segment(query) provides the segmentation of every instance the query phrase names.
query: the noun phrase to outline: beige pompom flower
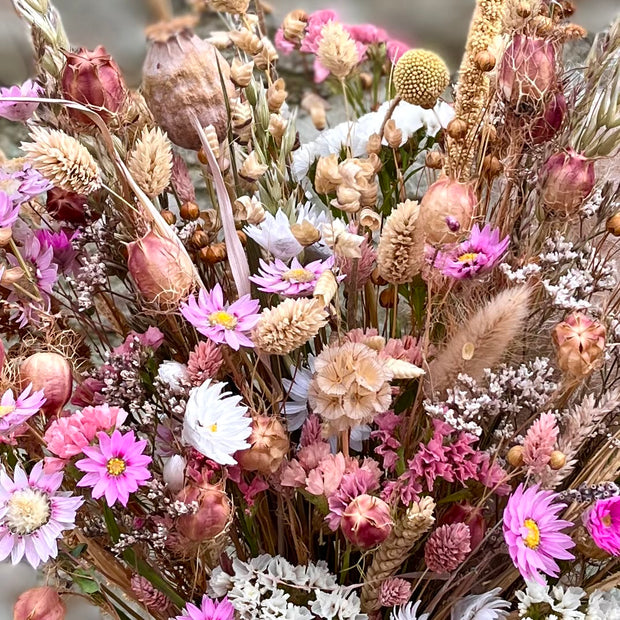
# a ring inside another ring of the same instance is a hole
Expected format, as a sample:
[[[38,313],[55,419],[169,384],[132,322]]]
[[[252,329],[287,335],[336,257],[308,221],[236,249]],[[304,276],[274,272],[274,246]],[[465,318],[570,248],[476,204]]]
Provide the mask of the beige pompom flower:
[[[421,269],[424,259],[424,238],[418,226],[418,218],[420,211],[420,207],[417,202],[408,200],[398,205],[388,218],[384,226],[378,248],[378,256],[377,260],[380,275],[387,281],[394,284],[409,282]]]
[[[259,349],[267,353],[277,355],[285,355],[302,346],[317,334],[322,327],[327,324],[327,314],[321,302],[315,299],[301,298],[290,298],[285,300],[276,307],[264,309],[252,335],[252,340]]]
[[[30,134],[32,142],[22,143],[21,147],[27,154],[27,158],[36,170],[56,187],[68,191],[83,195],[87,195],[101,187],[101,176],[99,168],[95,160],[86,148],[74,138],[59,130],[52,130],[39,127],[33,127]]]
[[[370,423],[377,414],[387,410],[391,402],[390,381],[392,377],[390,373],[384,366],[376,351],[359,342],[346,342],[341,345],[337,344],[324,349],[315,361],[315,375],[310,384],[308,397],[310,406],[314,412],[320,415],[329,434],[349,429],[357,425]]]
[[[323,28],[321,32],[321,36],[318,47],[317,57],[321,64],[333,75],[339,79],[343,79],[347,77],[359,62],[359,56],[356,44],[349,34],[340,23],[332,21],[327,23]]]
[[[128,168],[134,179],[143,191],[151,198],[155,197],[162,193],[170,184],[173,161],[171,145],[165,133],[159,128],[150,129],[144,127],[141,134],[128,158]]]
[[[408,50],[398,61],[394,71],[394,83],[397,92],[404,101],[429,109],[434,107],[438,98],[448,85],[450,77],[447,67],[443,60],[436,54],[430,51],[421,49]]]

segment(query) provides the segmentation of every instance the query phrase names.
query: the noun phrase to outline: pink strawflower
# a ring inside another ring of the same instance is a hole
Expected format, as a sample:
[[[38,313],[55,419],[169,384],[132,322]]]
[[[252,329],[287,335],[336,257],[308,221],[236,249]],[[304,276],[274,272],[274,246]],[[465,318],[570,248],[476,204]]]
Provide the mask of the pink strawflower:
[[[346,471],[347,465],[345,457],[341,452],[335,455],[329,454],[324,457],[316,467],[308,471],[305,488],[310,493],[318,496],[322,495],[329,498],[336,492]]]
[[[207,293],[204,289],[199,292],[198,299],[191,295],[187,303],[181,304],[181,313],[199,332],[218,344],[227,343],[232,349],[237,350],[242,346],[250,347],[254,346],[250,339],[246,336],[258,322],[260,316],[257,312],[260,303],[246,295],[231,304],[224,304],[223,294],[221,285],[217,284],[211,292]]]
[[[556,419],[554,415],[550,413],[543,413],[531,426],[528,430],[523,445],[523,458],[524,462],[528,467],[530,472],[534,474],[540,474],[546,467],[550,461],[552,450],[553,452],[559,432]]]
[[[323,272],[332,268],[334,263],[333,256],[323,261],[319,260],[311,262],[304,266],[294,257],[289,267],[277,258],[272,264],[260,259],[259,275],[250,276],[249,280],[258,285],[259,290],[269,293],[276,293],[288,297],[293,297],[311,295],[319,277]]]
[[[386,42],[386,52],[388,57],[392,64],[396,64],[403,54],[409,50],[411,46],[401,41],[395,39],[391,39]]]
[[[598,547],[611,555],[617,556],[620,555],[620,497],[616,496],[608,499],[598,500],[594,505],[584,516],[585,525],[592,538]]]
[[[379,482],[376,473],[365,467],[363,467],[344,475],[337,490],[328,497],[329,512],[325,519],[329,528],[335,531],[339,526],[344,512],[347,507],[356,497],[375,491],[379,486]]]
[[[226,597],[219,602],[211,599],[204,595],[202,599],[200,608],[191,603],[188,603],[180,616],[177,616],[175,620],[234,620],[235,616],[235,610],[232,604]]]
[[[220,370],[223,363],[223,359],[222,354],[218,346],[212,341],[200,341],[189,355],[187,366],[187,370],[193,385],[200,386],[208,379],[214,378]]]
[[[412,587],[410,583],[402,578],[392,577],[384,580],[381,584],[379,592],[379,602],[381,606],[387,607],[403,605],[409,601],[412,593]]]
[[[39,411],[41,407],[46,401],[43,391],[36,391],[31,393],[32,387],[32,382],[15,398],[11,388],[5,391],[0,400],[0,434],[5,435],[13,431],[25,422]]]
[[[104,404],[96,407],[87,407],[68,416],[56,419],[50,424],[44,436],[47,447],[51,452],[62,459],[68,459],[81,453],[96,437],[98,432],[110,430],[123,424],[128,414],[122,409]]]
[[[84,447],[83,452],[87,458],[76,461],[76,467],[80,470],[88,473],[77,482],[78,487],[93,487],[92,495],[96,500],[104,495],[107,503],[110,507],[118,500],[124,507],[128,504],[129,494],[135,492],[151,475],[147,467],[152,461],[151,457],[143,454],[145,448],[147,444],[146,440],[136,440],[133,430],[123,434],[116,429],[110,438],[104,431],[97,434],[99,444],[93,447]]]
[[[470,553],[471,549],[471,540],[469,527],[463,523],[456,523],[439,527],[431,534],[425,546],[425,561],[428,569],[434,572],[439,573],[451,572],[460,566]]]
[[[32,168],[31,163],[23,163],[23,160],[12,160],[0,169],[0,190],[5,192],[14,203],[18,205],[28,201],[51,188],[51,183],[44,178],[36,169]],[[19,162],[20,167],[15,170],[15,162]]]
[[[57,556],[57,541],[63,530],[74,529],[76,512],[83,503],[83,499],[58,490],[62,484],[63,473],[48,475],[43,472],[43,462],[39,461],[34,466],[29,477],[18,463],[14,470],[14,480],[10,479],[4,467],[0,468],[0,562],[10,555],[13,565],[18,564],[24,556],[30,565],[36,569],[40,563]]]
[[[555,502],[558,495],[550,491],[540,491],[538,485],[525,489],[521,483],[509,499],[503,515],[503,523],[504,536],[513,562],[526,581],[534,580],[541,584],[546,583],[541,573],[555,577],[559,576],[559,567],[555,560],[560,559],[567,560],[574,559],[574,555],[567,550],[575,546],[569,535],[561,533],[562,530],[573,525],[570,521],[558,519],[556,515],[567,506]]]
[[[315,54],[318,52],[319,41],[322,36],[322,31],[325,24],[338,19],[337,12],[325,9],[316,11],[309,15],[306,28],[306,35],[303,40],[300,47],[300,51]]]
[[[77,261],[78,252],[73,247],[72,242],[78,235],[77,231],[69,234],[69,235],[63,230],[55,232],[43,229],[35,230],[35,235],[39,241],[43,249],[52,248],[53,254],[53,261],[58,267],[63,274],[71,274],[77,271],[80,266]]]
[[[0,190],[0,228],[7,228],[13,225],[19,215],[19,205],[14,203],[13,201],[6,192]]]
[[[17,85],[6,88],[0,88],[0,116],[12,121],[27,121],[38,107],[39,102],[11,101],[9,99],[17,97],[25,97],[36,98],[40,96],[42,88],[31,80],[26,80],[21,86]]]
[[[358,25],[345,25],[345,29],[349,32],[350,36],[356,41],[362,44],[367,45],[376,44],[384,42],[388,39],[388,35],[385,30],[372,24],[362,24]]]
[[[477,223],[472,229],[469,239],[460,244],[451,252],[438,252],[434,264],[441,270],[444,275],[457,279],[471,278],[489,271],[501,260],[509,245],[509,236],[504,237],[500,242],[499,235],[499,229],[493,229],[487,224],[481,231]]]

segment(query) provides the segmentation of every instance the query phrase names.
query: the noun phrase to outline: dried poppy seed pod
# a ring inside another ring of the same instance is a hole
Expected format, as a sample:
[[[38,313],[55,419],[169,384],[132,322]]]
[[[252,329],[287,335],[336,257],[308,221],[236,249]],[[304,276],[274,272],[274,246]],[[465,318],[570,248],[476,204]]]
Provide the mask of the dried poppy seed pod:
[[[235,457],[240,466],[247,471],[256,471],[261,474],[268,475],[275,473],[280,466],[290,446],[287,432],[281,422],[276,417],[260,416],[255,416],[252,422],[252,432],[247,441],[251,444],[251,448],[235,453]]]
[[[479,202],[472,184],[468,183],[461,183],[448,177],[442,177],[432,184],[428,189],[421,202],[419,223],[426,237],[427,242],[433,245],[456,242],[461,234],[469,228],[474,211]]]
[[[127,99],[127,89],[120,69],[117,64],[107,52],[103,46],[99,46],[93,51],[81,47],[77,53],[65,52],[66,62],[61,79],[62,94],[67,99],[93,108],[106,123],[110,121],[113,115],[120,111]],[[68,106],[67,111],[70,117],[78,122],[89,124],[93,123],[89,116]]]
[[[601,323],[579,312],[573,312],[554,328],[552,336],[557,349],[558,363],[560,369],[574,378],[579,379],[586,377],[595,369],[602,357],[605,346],[606,329]]]
[[[349,542],[362,549],[369,549],[385,541],[391,532],[393,524],[389,506],[381,499],[367,494],[363,494],[355,498],[345,509],[342,515],[340,526],[345,537]]]
[[[30,589],[22,593],[18,598],[13,609],[13,620],[64,620],[66,612],[66,608],[58,593],[54,588],[47,586],[43,586]]]
[[[71,398],[73,381],[71,364],[64,356],[54,352],[48,351],[35,353],[24,360],[19,367],[19,383],[22,390],[32,383],[32,391],[43,390],[46,400],[41,409],[47,418],[57,415]]]
[[[607,231],[614,236],[619,237],[620,235],[620,211],[613,215],[607,220],[606,227]]]
[[[562,92],[558,91],[548,100],[541,116],[537,118],[530,128],[529,135],[534,144],[539,144],[551,140],[556,134],[560,128],[563,122],[567,112],[567,105],[566,100]]]
[[[231,510],[230,503],[226,494],[219,485],[212,485],[204,482],[199,485],[189,485],[182,489],[176,497],[177,501],[187,504],[198,502],[198,508],[196,512],[180,516],[176,523],[177,530],[188,539],[194,542],[203,542],[214,538],[224,530],[229,522]]]
[[[159,236],[153,232],[149,232],[145,237],[128,245],[128,270],[136,286],[146,301],[151,304],[156,304],[163,308],[173,309],[188,295],[194,284],[194,276],[193,265],[189,257],[179,247],[174,241]]]
[[[564,216],[574,215],[582,205],[595,186],[595,177],[594,162],[573,150],[569,148],[567,152],[555,153],[543,165],[541,173],[541,199],[546,210],[552,214]]]
[[[170,22],[154,25],[147,30],[147,36],[150,42],[143,68],[143,93],[149,107],[158,124],[166,131],[170,140],[178,146],[198,151],[202,145],[194,124],[194,114],[202,126],[213,125],[221,142],[226,138],[228,119],[226,100],[235,96],[235,88],[230,79],[230,66],[213,45],[192,34],[187,19],[179,18]]]
[[[518,107],[522,103],[538,108],[546,95],[554,89],[557,83],[556,56],[554,45],[548,39],[529,37],[522,34],[516,34],[504,52],[498,74],[498,85],[504,97],[513,107]]]

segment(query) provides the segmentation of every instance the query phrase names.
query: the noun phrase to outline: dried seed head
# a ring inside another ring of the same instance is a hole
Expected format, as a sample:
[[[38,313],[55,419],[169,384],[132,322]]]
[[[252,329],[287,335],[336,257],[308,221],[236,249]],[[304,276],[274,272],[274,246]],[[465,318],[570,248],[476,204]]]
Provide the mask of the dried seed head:
[[[270,69],[278,59],[277,51],[271,42],[266,36],[261,41],[262,46],[259,52],[253,56],[253,60],[256,66],[259,70],[266,71]]]
[[[233,44],[242,51],[251,56],[258,54],[262,49],[263,43],[259,37],[248,29],[243,28],[240,30],[234,30],[229,33],[229,37]]]
[[[361,225],[367,227],[372,231],[376,231],[380,229],[382,220],[381,215],[372,209],[366,207],[360,212],[359,219]]]
[[[184,220],[191,221],[198,219],[200,212],[199,206],[194,202],[187,202],[182,204],[179,210],[181,216]]]
[[[509,450],[506,458],[508,462],[511,466],[516,468],[524,466],[524,448],[520,445],[516,445]]]
[[[384,129],[384,136],[390,147],[394,149],[398,149],[402,143],[402,139],[403,135],[401,130],[397,128],[394,120],[392,118],[386,122]]]
[[[374,132],[369,138],[367,144],[366,151],[368,155],[374,154],[378,156],[381,152],[382,146],[382,140],[380,135]]]
[[[607,231],[614,236],[620,237],[620,211],[613,215],[607,220],[606,227]]]
[[[259,162],[256,150],[252,152],[244,161],[238,172],[239,176],[249,182],[256,182],[268,169],[267,165]]]
[[[282,24],[282,31],[285,39],[290,42],[296,44],[300,44],[305,35],[305,31],[308,20],[308,16],[305,11],[298,9],[286,15]]]
[[[232,62],[231,67],[231,79],[235,85],[241,88],[244,88],[248,86],[252,80],[254,67],[254,62],[243,63],[239,58],[235,57]]]
[[[313,298],[320,300],[324,307],[328,307],[338,290],[338,283],[334,274],[331,270],[327,269],[318,277],[313,293]]]
[[[168,210],[162,210],[161,213],[162,216],[168,225],[173,226],[176,222],[176,216],[172,211]]]
[[[225,261],[227,257],[227,252],[225,243],[222,242],[213,244],[201,249],[198,254],[199,259],[205,264],[212,265]]]
[[[500,174],[503,169],[503,166],[500,161],[496,156],[492,155],[488,155],[484,157],[482,164],[482,170],[485,175],[489,178],[493,178],[499,174]]]
[[[453,118],[448,124],[446,128],[447,134],[452,138],[456,140],[461,140],[465,138],[467,134],[469,127],[468,123],[464,120],[459,118]]]
[[[332,155],[319,157],[316,168],[315,181],[315,189],[318,194],[330,194],[334,193],[342,181],[342,179],[339,168],[338,158],[336,154],[330,154]]]
[[[496,58],[491,52],[487,51],[479,51],[474,58],[474,61],[476,65],[481,71],[486,72],[492,71],[495,67],[496,63]]]
[[[321,233],[307,220],[303,220],[302,224],[293,224],[291,227],[291,232],[295,238],[302,246],[307,247],[314,244],[321,239]]]
[[[359,61],[359,56],[357,47],[355,42],[350,35],[339,22],[331,21],[326,24],[321,31],[321,36],[318,47],[317,56],[322,65],[333,75],[339,79],[343,79],[347,77],[357,65]]]
[[[200,212],[200,219],[202,219],[204,223],[204,229],[209,232],[213,233],[217,231],[221,228],[221,223],[218,212],[214,209],[210,208]],[[201,247],[204,247],[208,244],[204,243]]]
[[[158,128],[149,129],[144,127],[138,140],[128,158],[128,168],[134,179],[143,191],[151,198],[155,197],[162,193],[170,184],[173,162],[171,145],[165,134]]]
[[[285,88],[285,84],[284,79],[280,78],[272,83],[267,90],[267,104],[271,113],[278,113],[288,94]]]
[[[284,135],[288,126],[288,121],[284,117],[279,114],[274,114],[272,113],[269,120],[268,131],[270,135],[274,138],[276,145],[280,146]]]
[[[239,221],[246,221],[252,225],[259,225],[265,218],[265,210],[263,206],[256,197],[242,196],[237,199],[233,205],[233,211],[235,219]]]
[[[21,147],[27,154],[27,158],[42,175],[56,187],[77,194],[87,195],[98,189],[101,185],[101,177],[98,165],[87,149],[74,138],[58,130],[45,129],[41,127],[32,127],[30,137],[34,142],[22,143]]]
[[[435,106],[437,100],[449,84],[449,74],[447,66],[437,54],[423,49],[417,49],[406,52],[398,61],[394,71],[394,82],[397,92],[404,101],[429,109]]]
[[[553,329],[553,339],[558,351],[558,365],[562,371],[577,379],[581,379],[591,374],[595,368],[599,365],[603,355],[605,347],[606,329],[604,325],[580,312],[573,312]]]
[[[562,452],[558,450],[555,450],[551,452],[549,463],[549,466],[554,470],[558,470],[562,469],[565,465],[567,461],[566,455]]]
[[[247,440],[251,447],[245,450],[236,453],[235,457],[242,469],[249,471],[255,471],[266,476],[273,474],[277,471],[290,447],[289,437],[288,433],[282,424],[276,417],[268,416],[254,416],[252,423],[252,433]]]
[[[207,0],[211,9],[218,12],[223,12],[238,15],[243,15],[247,12],[249,5],[249,0]]]
[[[425,161],[426,166],[432,169],[442,169],[443,167],[444,157],[440,152],[436,151],[429,151],[426,156]]]

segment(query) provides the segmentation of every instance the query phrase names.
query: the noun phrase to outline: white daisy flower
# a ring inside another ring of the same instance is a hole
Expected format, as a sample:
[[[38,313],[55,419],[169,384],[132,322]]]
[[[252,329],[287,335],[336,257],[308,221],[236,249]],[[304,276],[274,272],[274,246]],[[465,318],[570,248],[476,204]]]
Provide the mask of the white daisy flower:
[[[588,608],[585,616],[586,620],[620,620],[620,589],[614,588],[608,591],[597,590],[590,595],[588,603]]]
[[[451,620],[502,620],[508,616],[510,604],[506,601],[497,596],[502,588],[496,588],[479,595],[471,595],[458,600],[455,604],[451,612]]]
[[[411,602],[403,606],[394,609],[390,616],[390,620],[428,620],[430,614],[424,614],[417,616],[420,600],[415,603]]]
[[[299,254],[303,248],[300,243],[296,240],[291,231],[289,219],[285,212],[279,208],[275,216],[268,212],[265,213],[265,218],[260,224],[248,226],[244,229],[245,233],[274,257],[284,261],[288,261]]]
[[[199,387],[192,389],[186,408],[183,424],[182,439],[208,458],[222,465],[236,465],[236,460],[231,456],[237,451],[249,448],[250,444],[245,441],[250,435],[252,422],[250,417],[246,416],[247,406],[239,406],[242,397],[222,391],[226,384],[219,382],[213,382],[209,379]]]

